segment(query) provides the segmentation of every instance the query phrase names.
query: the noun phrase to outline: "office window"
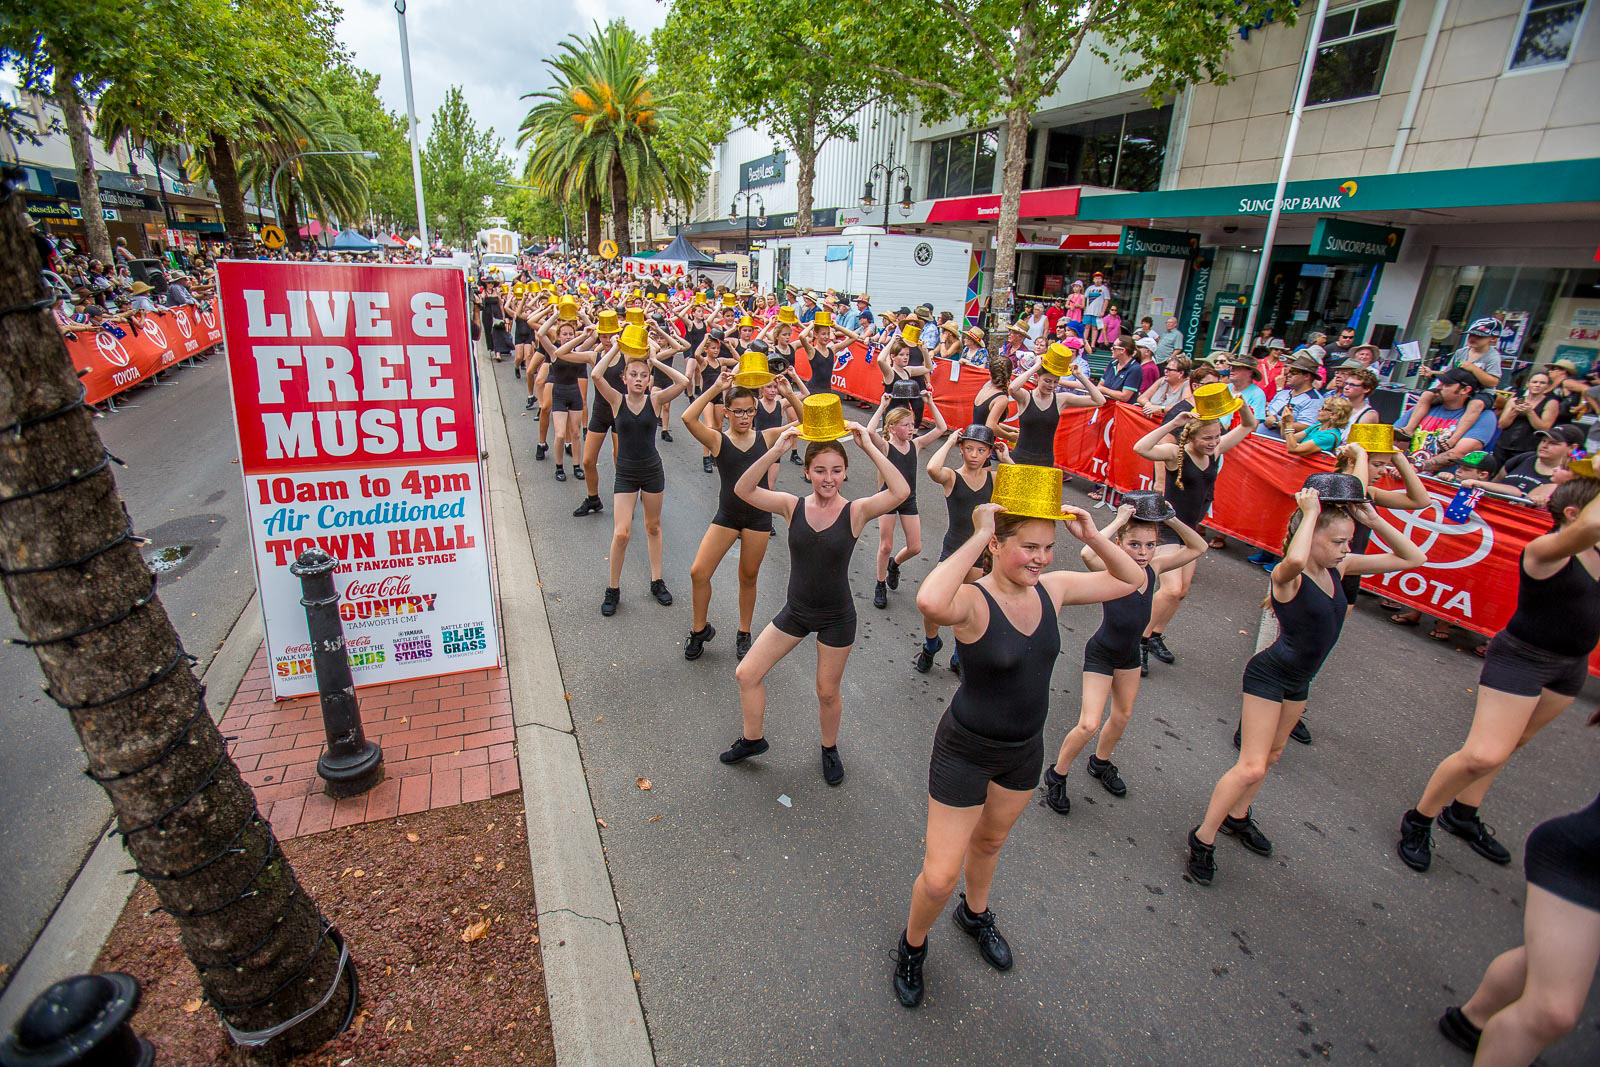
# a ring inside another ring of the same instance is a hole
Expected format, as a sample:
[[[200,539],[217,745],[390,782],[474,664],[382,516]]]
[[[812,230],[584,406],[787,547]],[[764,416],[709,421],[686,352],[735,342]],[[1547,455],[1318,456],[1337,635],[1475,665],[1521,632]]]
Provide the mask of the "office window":
[[[1525,0],[1525,6],[1513,42],[1506,70],[1511,71],[1528,70],[1546,66],[1566,64],[1581,26],[1586,8],[1586,0]]]
[[[1081,184],[1132,191],[1151,191],[1158,186],[1171,120],[1171,107],[1163,107],[1040,131],[1045,159],[1041,186],[1052,187]]]
[[[1320,43],[1312,74],[1307,102],[1313,105],[1360,99],[1378,95],[1381,91],[1388,60],[1395,36],[1395,26],[1400,5],[1398,0],[1365,0],[1359,3],[1330,12],[1325,19]]]
[[[998,146],[998,131],[985,130],[943,139],[931,143],[927,193],[928,198],[955,197],[992,192]]]

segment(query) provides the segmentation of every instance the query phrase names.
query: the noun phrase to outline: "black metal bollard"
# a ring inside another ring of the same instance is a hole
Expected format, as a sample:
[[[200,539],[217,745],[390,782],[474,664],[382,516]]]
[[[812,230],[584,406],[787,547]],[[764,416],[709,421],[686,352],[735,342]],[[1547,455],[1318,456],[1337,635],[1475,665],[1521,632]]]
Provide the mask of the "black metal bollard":
[[[340,797],[359,795],[377,785],[383,778],[381,746],[365,737],[337,608],[339,598],[332,578],[338,562],[321,548],[311,548],[300,555],[290,569],[302,582],[302,604],[306,609],[312,653],[326,735],[326,747],[318,761],[318,774],[326,781],[326,793]]]
[[[125,973],[76,976],[54,984],[31,1003],[11,1034],[0,1042],[0,1067],[149,1067],[154,1061],[153,1046],[133,1032],[127,1023],[137,1007],[140,993],[137,981]]]

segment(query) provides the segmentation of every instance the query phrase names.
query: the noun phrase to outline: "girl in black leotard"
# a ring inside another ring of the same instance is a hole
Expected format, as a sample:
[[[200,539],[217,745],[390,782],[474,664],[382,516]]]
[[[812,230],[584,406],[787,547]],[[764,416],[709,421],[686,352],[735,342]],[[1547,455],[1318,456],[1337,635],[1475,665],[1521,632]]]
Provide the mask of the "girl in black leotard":
[[[987,426],[970,425],[958,433],[953,432],[930,458],[926,468],[928,475],[943,488],[947,510],[947,530],[943,538],[939,560],[944,561],[971,536],[973,508],[990,501],[993,485],[993,469],[988,465],[990,457],[998,454],[1001,462],[1011,462],[1004,440],[999,440]],[[922,674],[931,671],[935,654],[943,647],[938,625],[924,616],[924,643],[914,657],[913,668]],[[946,458],[953,445],[959,445],[961,464],[955,470],[946,466]],[[959,673],[959,651],[952,653],[950,669]],[[976,582],[982,572],[976,566],[969,571],[968,580]]]
[[[1258,422],[1249,407],[1236,397],[1221,418],[1198,419],[1192,411],[1183,413],[1152,431],[1133,445],[1136,453],[1154,464],[1156,487],[1176,509],[1179,520],[1198,530],[1210,508],[1222,457],[1252,433]],[[1192,562],[1164,573],[1153,600],[1151,619],[1141,648],[1142,666],[1147,667],[1149,655],[1171,665],[1176,657],[1168,648],[1163,636],[1192,585],[1196,564]],[[1222,423],[1235,409],[1239,414],[1239,423],[1224,434]],[[1178,433],[1177,443],[1163,440],[1171,433]],[[1177,551],[1176,545],[1163,545],[1162,551]]]
[[[565,445],[576,444],[582,456],[582,421],[583,395],[579,382],[588,376],[588,369],[596,356],[597,335],[587,321],[563,321],[552,318],[537,334],[539,342],[548,357],[548,371],[543,389],[541,414],[554,429],[555,477],[557,481],[567,481],[564,463]],[[542,436],[535,454],[537,458],[543,458],[545,442]],[[574,475],[582,479],[585,471],[580,463],[575,465]]]
[[[692,661],[701,657],[704,644],[716,636],[716,630],[707,620],[712,589],[710,580],[735,541],[739,544],[738,593],[739,625],[736,634],[736,657],[742,660],[751,646],[751,625],[757,590],[757,578],[772,530],[772,515],[741,500],[733,490],[740,476],[767,450],[780,431],[776,428],[759,429],[755,425],[761,413],[756,390],[733,386],[733,371],[723,370],[715,388],[696,397],[682,417],[686,428],[711,454],[721,482],[718,508],[699,546],[691,570],[693,612],[691,630],[685,644],[684,657]],[[704,409],[713,402],[725,403],[730,430],[714,434],[702,421]],[[777,377],[774,386],[762,387],[788,389],[787,380]]]
[[[1072,352],[1063,345],[1055,344],[1048,349],[1040,361],[1015,377],[1009,385],[1009,395],[1018,405],[1018,435],[1012,450],[1013,462],[1039,466],[1055,466],[1055,436],[1063,411],[1070,407],[1101,407],[1107,400],[1096,383],[1074,365]],[[1073,376],[1085,392],[1057,392],[1064,375]]]
[[[738,358],[736,345],[722,328],[711,328],[705,339],[695,351],[691,362],[690,377],[699,382],[695,389],[695,397],[711,395],[712,399],[702,410],[702,421],[708,432],[719,433],[724,423],[725,411],[722,403],[719,382],[722,370],[737,370]],[[709,473],[714,467],[710,451],[703,446],[702,469]]]
[[[1600,636],[1600,481],[1585,477],[1568,479],[1553,492],[1546,506],[1554,518],[1554,529],[1528,543],[1521,556],[1516,610],[1503,631],[1490,640],[1480,678],[1473,721],[1464,745],[1436,767],[1416,807],[1403,816],[1398,849],[1402,859],[1415,870],[1425,871],[1431,863],[1430,833],[1435,818],[1452,833],[1467,839],[1476,852],[1496,862],[1509,863],[1510,853],[1494,839],[1478,817],[1478,809],[1494,779],[1513,754],[1571,705],[1588,676],[1588,660]]]
[[[813,489],[807,497],[769,490],[762,484],[767,471],[799,437],[798,426],[782,429],[772,447],[739,478],[735,490],[740,499],[757,508],[783,517],[789,526],[790,574],[786,602],[771,624],[765,628],[735,672],[740,690],[743,725],[741,736],[719,758],[728,765],[765,752],[766,675],[810,633],[817,634],[817,687],[824,781],[838,786],[845,775],[836,745],[842,711],[839,682],[855,639],[856,617],[848,579],[849,561],[860,533],[874,519],[891,511],[910,493],[909,485],[884,454],[871,445],[861,424],[847,423],[848,431],[877,467],[885,486],[870,497],[851,501],[840,493],[847,473],[847,456],[840,440],[809,442],[804,469]]]
[[[1253,820],[1251,804],[1269,769],[1279,759],[1293,727],[1303,713],[1311,683],[1338,638],[1346,615],[1341,579],[1347,574],[1376,575],[1424,566],[1427,558],[1408,538],[1379,516],[1369,503],[1322,506],[1317,489],[1307,487],[1296,494],[1297,512],[1290,518],[1282,560],[1273,569],[1268,600],[1279,622],[1278,640],[1252,658],[1244,671],[1239,760],[1215,785],[1204,819],[1188,836],[1187,874],[1199,885],[1209,885],[1215,873],[1214,844],[1219,830],[1237,837],[1245,847],[1261,856],[1271,855],[1272,845]],[[1393,551],[1376,554],[1351,555],[1350,546],[1357,522],[1371,528]]]
[[[1013,373],[1012,365],[1009,356],[995,354],[990,357],[988,364],[989,381],[983,384],[974,397],[972,419],[973,424],[986,426],[998,436],[1003,436],[1009,444],[1016,443],[1017,432],[1002,425],[1011,405],[1009,391]],[[1040,465],[1053,466],[1053,462]]]
[[[916,397],[892,400],[890,406],[901,406],[910,408],[914,417],[913,430],[920,428],[925,409],[925,401],[920,391],[927,388],[929,368],[924,361],[914,364],[911,360],[914,353],[922,361],[922,351],[920,347],[911,347],[898,334],[887,345],[878,361],[886,397],[896,381],[910,381],[915,383],[919,391]]]
[[[924,579],[918,591],[917,605],[934,627],[949,625],[967,663],[966,673],[936,731],[930,765],[924,863],[913,887],[907,925],[900,940],[893,986],[900,1003],[909,1008],[921,1003],[927,934],[965,873],[965,891],[952,916],[957,927],[976,940],[981,956],[998,971],[1012,966],[1011,948],[997,930],[988,899],[1000,848],[1037,787],[1044,758],[1043,729],[1048,710],[1050,678],[1061,646],[1056,615],[1067,605],[1103,602],[1124,595],[1145,576],[1123,550],[1105,538],[1087,519],[1063,513],[1068,529],[1107,563],[1107,572],[1050,571],[1057,534],[1054,521],[1006,514],[1000,504],[986,503],[976,507],[971,535]],[[965,579],[987,551],[992,562],[988,574],[974,585]]]
[[[890,409],[891,398],[886,393],[868,424],[869,439],[875,446],[886,450],[889,458],[911,487],[910,495],[891,513],[880,518],[874,607],[886,609],[888,589],[898,589],[901,564],[919,555],[922,547],[921,522],[917,504],[916,481],[920,449],[947,433],[948,429],[937,404],[932,406],[935,428],[919,436],[913,436],[916,424],[910,410],[903,407]],[[897,553],[894,549],[894,533],[897,522],[903,534],[905,544]],[[881,422],[883,429],[882,438],[877,432]]]
[[[1102,534],[1121,548],[1142,570],[1140,587],[1120,598],[1102,603],[1103,622],[1085,645],[1080,720],[1064,739],[1054,765],[1045,771],[1046,805],[1063,816],[1071,811],[1066,780],[1072,762],[1099,730],[1109,695],[1112,711],[1085,769],[1113,796],[1122,797],[1128,791],[1116,765],[1110,762],[1113,751],[1128,725],[1140,685],[1140,640],[1148,620],[1159,574],[1191,563],[1208,549],[1204,538],[1180,520],[1161,495],[1153,492],[1127,493],[1115,519]],[[1157,554],[1162,527],[1171,529],[1181,541],[1181,551]],[[1104,563],[1088,544],[1082,550],[1082,561],[1092,570],[1104,569]]]
[[[604,616],[614,615],[619,602],[621,572],[631,534],[635,501],[643,499],[651,577],[650,591],[661,605],[670,605],[673,599],[662,578],[662,553],[661,511],[665,477],[655,439],[659,423],[656,401],[669,401],[688,388],[688,378],[655,358],[657,342],[644,328],[629,326],[596,366],[594,380],[601,401],[610,406],[616,440],[614,498],[614,527],[609,559],[609,580],[600,610]],[[605,375],[611,364],[624,355],[628,358],[623,374],[626,393],[616,391]],[[651,389],[652,369],[664,371],[674,383],[664,389]]]

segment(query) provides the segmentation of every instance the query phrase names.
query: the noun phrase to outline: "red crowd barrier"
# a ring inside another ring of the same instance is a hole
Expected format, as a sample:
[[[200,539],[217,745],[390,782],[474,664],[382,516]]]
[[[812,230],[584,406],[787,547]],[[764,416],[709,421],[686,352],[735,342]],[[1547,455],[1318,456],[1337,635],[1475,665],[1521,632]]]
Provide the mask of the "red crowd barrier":
[[[142,313],[135,318],[115,324],[126,334],[120,338],[108,329],[83,328],[65,343],[86,390],[86,403],[97,403],[135,385],[183,359],[200,354],[223,340],[220,319],[215,311],[189,306]]]
[[[949,380],[951,361],[937,360],[927,380],[946,422],[953,427],[964,427],[971,422],[973,399],[989,378],[985,370],[960,363],[958,380]],[[837,365],[832,378],[833,387],[842,394],[875,406],[883,395],[883,380],[875,357],[868,362],[865,346],[855,343],[846,354],[841,354],[842,366]],[[809,378],[809,362],[800,349],[796,351],[796,364],[803,378]]]

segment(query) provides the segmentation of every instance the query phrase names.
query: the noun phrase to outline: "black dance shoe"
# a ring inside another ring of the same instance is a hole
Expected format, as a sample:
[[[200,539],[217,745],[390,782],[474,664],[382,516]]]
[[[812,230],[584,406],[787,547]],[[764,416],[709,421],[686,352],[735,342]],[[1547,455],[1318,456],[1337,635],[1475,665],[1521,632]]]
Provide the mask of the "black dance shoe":
[[[1272,852],[1272,845],[1253,820],[1252,811],[1248,809],[1245,817],[1236,819],[1230,815],[1225,817],[1220,828],[1223,832],[1238,838],[1247,849],[1261,856],[1270,856]]]
[[[980,914],[972,913],[966,903],[966,898],[963,892],[959,905],[952,911],[952,919],[957,927],[975,939],[982,957],[989,965],[1002,972],[1009,970],[1014,963],[1009,945],[995,927],[995,915],[991,908]]]
[[[729,765],[740,762],[746,759],[766,752],[769,748],[768,742],[763,738],[749,740],[741,736],[725,751],[719,755],[720,761]]]

